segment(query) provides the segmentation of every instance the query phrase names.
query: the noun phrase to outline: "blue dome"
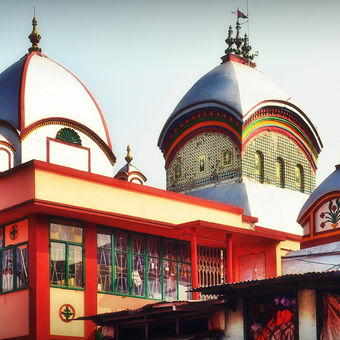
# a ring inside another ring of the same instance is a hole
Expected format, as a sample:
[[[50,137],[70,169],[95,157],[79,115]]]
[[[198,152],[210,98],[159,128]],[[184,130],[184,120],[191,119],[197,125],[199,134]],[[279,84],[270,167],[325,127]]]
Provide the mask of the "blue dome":
[[[303,206],[298,216],[298,221],[302,218],[307,211],[312,207],[317,200],[328,193],[330,193],[336,191],[340,191],[340,165],[336,165],[336,170],[327,177],[314,191],[309,197],[308,199]]]

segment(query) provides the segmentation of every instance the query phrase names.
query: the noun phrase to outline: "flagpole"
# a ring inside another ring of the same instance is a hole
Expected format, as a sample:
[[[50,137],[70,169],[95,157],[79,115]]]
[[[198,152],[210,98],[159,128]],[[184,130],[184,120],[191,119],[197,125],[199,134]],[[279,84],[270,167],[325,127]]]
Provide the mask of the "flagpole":
[[[250,39],[249,34],[249,15],[248,4],[248,0],[247,1],[247,18],[248,16],[247,24],[248,38],[249,39]]]

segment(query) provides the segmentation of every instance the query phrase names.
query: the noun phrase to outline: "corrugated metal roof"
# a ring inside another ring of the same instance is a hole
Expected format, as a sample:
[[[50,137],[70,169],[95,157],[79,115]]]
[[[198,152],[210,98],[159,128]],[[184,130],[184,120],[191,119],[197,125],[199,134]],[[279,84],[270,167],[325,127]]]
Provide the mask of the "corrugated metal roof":
[[[312,272],[300,274],[289,274],[276,277],[258,280],[245,281],[199,288],[193,290],[193,292],[200,292],[204,294],[211,294],[228,296],[232,295],[233,296],[238,293],[243,294],[247,294],[250,290],[253,296],[254,293],[259,294],[267,293],[271,290],[297,289],[299,287],[306,287],[310,286],[324,288],[333,285],[335,282],[338,286],[340,279],[340,271],[336,270],[334,271],[316,272]]]
[[[158,302],[146,305],[140,308],[132,310],[128,309],[116,312],[99,314],[95,315],[80,317],[75,320],[91,320],[96,323],[101,325],[106,324],[117,322],[124,320],[132,319],[143,318],[143,322],[145,321],[144,316],[153,315],[153,319],[157,315],[171,314],[179,313],[194,312],[200,313],[211,310],[213,308],[226,302],[227,301],[221,300],[208,300],[196,301],[192,300],[188,301],[172,301],[174,302],[164,301]]]

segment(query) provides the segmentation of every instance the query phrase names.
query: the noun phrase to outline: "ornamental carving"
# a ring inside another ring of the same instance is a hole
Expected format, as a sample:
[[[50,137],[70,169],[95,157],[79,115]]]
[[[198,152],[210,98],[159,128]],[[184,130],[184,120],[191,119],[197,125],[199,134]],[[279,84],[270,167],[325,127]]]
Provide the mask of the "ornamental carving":
[[[80,137],[76,131],[70,128],[63,128],[59,130],[56,136],[56,139],[69,143],[74,144],[81,146],[82,144]]]
[[[337,227],[338,223],[340,219],[340,201],[338,197],[333,204],[333,200],[330,200],[329,204],[328,205],[328,210],[320,213],[320,218],[324,220],[325,221],[321,222],[320,227],[323,228],[325,227],[326,223],[330,223],[333,228]]]

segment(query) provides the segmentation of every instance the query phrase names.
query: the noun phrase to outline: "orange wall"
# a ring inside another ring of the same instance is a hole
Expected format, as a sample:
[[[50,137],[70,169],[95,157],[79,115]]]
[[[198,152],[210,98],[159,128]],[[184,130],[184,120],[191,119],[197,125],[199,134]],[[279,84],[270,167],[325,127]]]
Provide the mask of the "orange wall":
[[[24,336],[29,334],[29,324],[28,301],[28,289],[23,290],[0,295],[0,318],[1,322],[0,327],[0,339],[5,339],[9,338],[14,337]]]
[[[7,208],[25,201],[34,198],[35,188],[35,181],[34,168],[31,167],[18,170],[6,176],[0,176],[0,185],[1,189],[0,202],[0,210]],[[15,195],[12,193],[15,192]]]
[[[234,281],[239,281],[241,276],[240,269],[240,256],[249,256],[251,259],[250,255],[259,254],[264,253],[265,259],[265,278],[275,277],[277,273],[277,259],[276,250],[277,244],[273,242],[268,243],[264,243],[257,245],[248,246],[235,248],[233,250],[233,267],[234,272],[233,273]],[[252,263],[250,263],[249,268],[252,268]]]

